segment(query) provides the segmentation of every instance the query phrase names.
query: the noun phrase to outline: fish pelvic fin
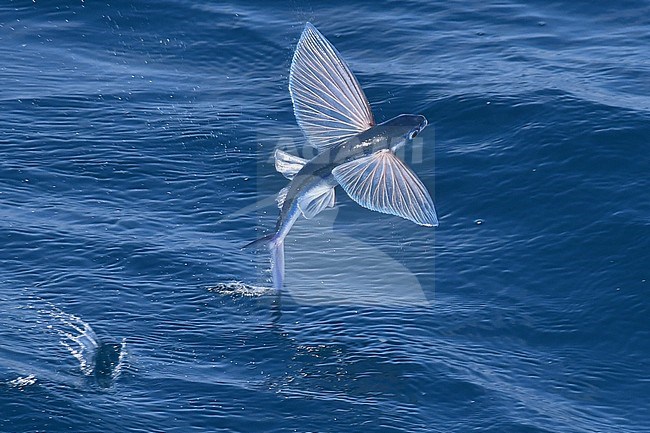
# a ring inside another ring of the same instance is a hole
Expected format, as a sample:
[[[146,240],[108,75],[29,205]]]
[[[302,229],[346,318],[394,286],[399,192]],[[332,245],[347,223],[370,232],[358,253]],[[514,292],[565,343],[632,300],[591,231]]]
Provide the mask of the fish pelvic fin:
[[[303,215],[307,219],[311,219],[328,207],[334,207],[335,203],[335,189],[325,185],[314,189],[313,189],[307,193],[299,200],[298,207]]]
[[[283,206],[287,196],[289,190],[289,186],[286,186],[279,191],[276,198],[276,202],[277,204],[279,209],[282,209]]]

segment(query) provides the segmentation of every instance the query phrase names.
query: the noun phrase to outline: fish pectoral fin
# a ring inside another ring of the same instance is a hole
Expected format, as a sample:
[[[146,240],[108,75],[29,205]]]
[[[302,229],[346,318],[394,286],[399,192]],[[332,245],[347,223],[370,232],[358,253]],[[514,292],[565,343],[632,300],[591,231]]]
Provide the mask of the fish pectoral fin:
[[[322,186],[324,187],[315,188],[304,195],[298,202],[298,207],[303,215],[307,219],[311,219],[326,208],[329,207],[333,207],[335,203],[335,191],[333,187],[327,186]]]
[[[277,201],[278,208],[282,209],[283,206],[287,196],[289,188],[289,186],[282,188],[278,193],[276,199],[276,203]]]
[[[311,24],[307,23],[295,50],[290,71],[289,84],[296,120],[310,143],[321,151],[341,143],[353,136],[370,128],[375,124],[369,103],[357,80],[332,44]]]
[[[275,167],[277,171],[284,175],[287,179],[291,180],[302,168],[308,161],[308,160],[290,154],[279,149],[276,149],[274,156],[275,158]]]
[[[381,150],[370,155],[339,165],[333,169],[332,174],[349,196],[360,205],[371,210],[399,216],[424,226],[438,226],[438,220],[433,202],[426,188],[414,173],[395,154],[388,150]]]

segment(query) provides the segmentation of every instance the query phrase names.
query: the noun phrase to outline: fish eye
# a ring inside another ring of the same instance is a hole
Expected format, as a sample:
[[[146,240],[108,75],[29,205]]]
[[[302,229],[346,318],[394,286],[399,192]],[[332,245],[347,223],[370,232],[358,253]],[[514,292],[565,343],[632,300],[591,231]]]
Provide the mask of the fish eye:
[[[419,131],[417,130],[413,130],[415,131],[410,132],[408,137],[410,140],[416,137],[417,136]]]

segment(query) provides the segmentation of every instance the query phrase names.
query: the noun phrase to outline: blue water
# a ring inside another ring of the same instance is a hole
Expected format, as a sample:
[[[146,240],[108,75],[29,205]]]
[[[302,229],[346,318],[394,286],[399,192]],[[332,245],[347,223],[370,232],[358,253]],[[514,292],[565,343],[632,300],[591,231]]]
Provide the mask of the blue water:
[[[181,0],[150,2],[37,1],[5,1],[0,7],[0,427],[2,432],[601,432],[650,432],[650,300],[650,5],[646,2],[387,2],[201,2]],[[270,290],[268,257],[239,249],[273,227],[277,213],[272,196],[287,183],[269,160],[275,148],[303,145],[287,89],[291,54],[306,21],[312,21],[345,57],[364,88],[379,122],[402,113],[424,113],[430,124],[405,159],[434,194],[441,225],[436,229],[418,227],[406,220],[362,209],[337,189],[337,207],[295,227],[287,241],[287,283],[280,298]]]

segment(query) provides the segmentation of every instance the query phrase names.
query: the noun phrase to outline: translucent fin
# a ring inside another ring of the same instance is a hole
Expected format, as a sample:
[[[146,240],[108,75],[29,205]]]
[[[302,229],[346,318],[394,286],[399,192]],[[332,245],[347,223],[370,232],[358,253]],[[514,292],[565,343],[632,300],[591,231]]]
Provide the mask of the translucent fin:
[[[279,149],[276,149],[275,154],[275,167],[277,171],[284,175],[287,179],[291,180],[302,168],[308,161],[308,160],[290,154]]]
[[[275,233],[271,233],[271,234],[265,236],[249,243],[242,247],[242,249],[259,249],[259,248],[268,246],[269,244],[273,239],[275,235]]]
[[[295,116],[299,125],[311,144],[321,150],[341,143],[353,136],[372,127],[375,123],[369,104],[358,82],[336,50],[318,31],[313,25],[307,23],[295,50],[290,71],[289,88],[293,103]]]
[[[382,150],[371,155],[337,166],[332,172],[335,178],[350,197],[362,206],[375,211],[399,216],[424,226],[438,226],[438,221],[432,200],[426,188],[412,171],[390,151]]]
[[[315,188],[308,192],[303,196],[302,196],[298,205],[299,208],[305,218],[310,219],[328,207],[333,207],[335,203],[335,189],[326,185],[321,187]]]
[[[278,193],[276,199],[276,203],[277,201],[278,208],[282,209],[283,206],[286,199],[287,193],[288,195],[289,186],[282,188]]]

